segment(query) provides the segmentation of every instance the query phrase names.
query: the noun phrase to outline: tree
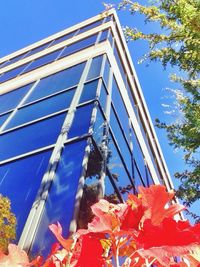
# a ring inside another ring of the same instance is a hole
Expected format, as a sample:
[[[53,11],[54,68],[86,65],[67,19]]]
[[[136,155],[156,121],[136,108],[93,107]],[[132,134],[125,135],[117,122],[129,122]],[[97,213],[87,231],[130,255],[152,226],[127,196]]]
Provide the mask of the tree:
[[[3,197],[0,193],[0,251],[6,251],[8,244],[16,238],[16,219],[14,215],[10,210],[11,206],[9,199],[7,197]]]
[[[155,22],[159,24],[161,28],[161,33],[154,33],[146,34],[140,30],[127,27],[125,29],[125,34],[128,39],[135,40],[141,39],[149,42],[149,51],[142,60],[147,59],[151,61],[160,61],[165,69],[169,65],[178,69],[182,76],[175,74],[171,74],[171,81],[176,83],[181,86],[181,90],[174,90],[181,117],[181,120],[173,121],[173,123],[169,124],[156,119],[156,125],[160,128],[166,130],[170,145],[182,149],[184,153],[184,158],[187,168],[184,172],[179,172],[175,173],[175,177],[179,178],[181,183],[177,192],[177,196],[185,201],[183,203],[189,206],[200,198],[200,161],[198,155],[200,151],[200,81],[199,77],[200,65],[200,55],[199,51],[200,43],[200,0],[159,0],[154,3],[146,6],[129,0],[125,0],[120,3],[119,8],[128,8],[133,15],[137,12],[145,16],[145,23]],[[200,219],[200,216],[193,215],[194,217]]]

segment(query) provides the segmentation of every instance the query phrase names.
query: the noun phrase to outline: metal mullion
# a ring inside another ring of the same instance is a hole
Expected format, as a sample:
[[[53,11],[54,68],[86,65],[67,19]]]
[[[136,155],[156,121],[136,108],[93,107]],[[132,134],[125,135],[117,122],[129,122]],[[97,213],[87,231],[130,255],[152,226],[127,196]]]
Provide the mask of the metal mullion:
[[[35,88],[39,82],[39,80],[37,80],[37,81],[33,83],[33,84],[30,88],[29,90],[22,99],[16,107],[15,107],[10,115],[0,128],[0,135],[2,132],[8,124],[10,121],[14,116],[20,107],[26,100]]]
[[[50,118],[63,113],[67,112],[70,109],[68,108],[61,110],[45,116],[39,118],[31,121],[29,121],[25,123],[19,125],[12,128],[8,129],[7,130],[0,133],[0,136],[8,133],[25,127],[36,123]]]
[[[54,147],[55,145],[56,144],[51,144],[53,145],[50,145],[34,150],[31,151],[23,154],[21,154],[17,156],[1,161],[0,162],[0,166],[4,165],[11,162],[22,159],[29,156],[34,155],[39,153],[50,149]]]
[[[42,179],[41,184],[45,185],[44,187],[40,188],[36,199],[33,204],[20,239],[19,242],[20,247],[24,248],[25,247],[30,249],[32,243],[36,232],[37,226],[42,216],[43,210],[45,206],[46,200],[48,196],[48,192],[51,184],[54,178],[57,166],[61,158],[61,154],[64,144],[68,137],[68,133],[71,125],[73,121],[75,111],[83,90],[83,86],[89,71],[91,64],[91,59],[89,59],[86,64],[81,77],[77,88],[71,103],[69,110],[63,123],[63,125],[50,159],[48,167]]]

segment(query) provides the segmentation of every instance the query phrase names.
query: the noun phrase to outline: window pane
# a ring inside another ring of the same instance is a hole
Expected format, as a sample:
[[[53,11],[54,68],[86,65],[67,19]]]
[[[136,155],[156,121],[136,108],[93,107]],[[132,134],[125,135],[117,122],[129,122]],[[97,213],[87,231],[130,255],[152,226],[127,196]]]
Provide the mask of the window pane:
[[[111,106],[110,124],[114,135],[116,139],[117,143],[118,144],[123,157],[130,174],[132,174],[132,165],[131,154],[127,144],[125,140],[124,136],[120,127],[114,111],[112,107]]]
[[[107,97],[107,91],[105,87],[104,83],[102,80],[101,87],[100,95],[99,99],[101,106],[105,113],[106,109]]]
[[[93,137],[95,141],[98,144],[96,145],[101,145],[103,138],[103,137],[105,134],[105,120],[101,111],[100,108],[97,108],[97,112],[96,119],[94,124],[93,133]]]
[[[130,135],[132,135],[133,151],[133,155],[135,160],[137,164],[142,177],[145,182],[146,177],[145,166],[143,154],[138,141],[136,137],[133,129],[131,129],[132,134]]]
[[[102,20],[98,20],[100,21],[97,21],[93,23],[81,28],[78,33],[79,34],[94,28],[102,24]]]
[[[108,90],[109,77],[110,71],[110,65],[108,59],[106,59],[105,67],[104,68],[103,79]]]
[[[11,208],[12,212],[16,215],[17,221],[17,240],[18,240],[22,231],[27,218],[35,198],[41,182],[41,180],[48,165],[49,159],[52,151],[45,152],[28,157],[6,164],[0,167],[0,192],[11,200]]]
[[[82,163],[85,151],[86,144],[85,140],[67,145],[64,150],[55,175],[54,180],[52,184],[50,189],[48,198],[45,207],[35,238],[31,252],[33,255],[38,254],[46,256],[50,251],[51,245],[57,241],[53,234],[52,234],[48,228],[49,224],[55,223],[59,221],[63,228],[63,233],[64,237],[67,237],[69,230],[69,225],[72,219],[74,211],[75,198],[77,191],[79,181],[82,171]]]
[[[49,98],[31,105],[25,107],[18,110],[14,117],[10,122],[6,128],[7,129],[11,128],[16,126],[39,118],[44,116],[49,115],[58,111],[68,108],[72,100],[75,90],[72,89],[57,95]]]
[[[114,180],[115,180],[117,186],[122,194],[123,198],[125,199],[127,198],[129,193],[133,193],[133,188],[130,181],[127,173],[120,157],[116,147],[113,140],[111,136],[109,137],[108,152],[109,153],[108,160],[108,166],[113,179]]]
[[[115,109],[119,118],[120,122],[121,123],[126,136],[128,141],[130,138],[129,121],[128,113],[127,112],[118,87],[116,82],[114,78],[113,80],[112,93],[112,101],[114,104]]]
[[[33,124],[4,134],[0,136],[0,160],[4,160],[30,151],[53,144],[55,143],[61,130],[61,129],[66,113],[64,113],[42,121]]]
[[[82,103],[96,98],[96,93],[99,80],[94,80],[96,81],[89,82],[85,84],[84,85],[83,91],[80,99],[79,103]]]
[[[56,60],[56,59],[62,50],[64,48],[60,49],[51,53],[49,53],[49,54],[34,60],[23,73],[25,73],[32,70],[42,66],[46,64],[50,63],[55,60]]]
[[[101,34],[100,38],[99,43],[108,39],[109,30],[108,32],[108,30],[104,30]]]
[[[27,100],[26,103],[36,100],[49,95],[60,91],[69,87],[71,87],[78,84],[85,65],[85,61],[84,63],[79,64],[67,69],[42,79],[33,91]]]
[[[0,83],[1,83],[16,77],[17,76],[27,67],[29,63],[28,63],[26,64],[25,64],[9,71],[4,73],[0,78]]]
[[[5,94],[1,95],[0,96],[0,113],[6,112],[7,111],[11,109],[13,109],[18,105],[21,100],[29,90],[33,84],[29,84],[27,85],[22,87],[15,90],[13,90]]]
[[[91,206],[95,203],[101,198],[105,195],[106,195],[106,197],[111,199],[114,200],[113,198],[115,194],[114,188],[113,187],[108,176],[105,175],[106,170],[103,161],[102,157],[99,152],[97,148],[92,145],[91,144],[91,148],[88,160],[87,169],[85,177],[85,181],[83,189],[83,194],[80,205],[80,209],[78,219],[78,228],[87,228],[87,227],[88,222],[90,222],[93,216],[92,215]]]
[[[76,136],[80,136],[84,134],[88,133],[89,127],[91,122],[91,118],[92,112],[94,106],[92,103],[91,105],[87,105],[79,108],[76,110],[74,119],[71,127],[69,133],[68,137],[71,138]]]
[[[66,40],[72,37],[73,35],[74,37],[75,31],[72,32],[67,34],[54,40],[54,42],[49,46],[52,46],[56,44]]]
[[[32,56],[30,55],[35,54],[47,48],[50,43],[49,41],[48,43],[46,43],[29,51],[29,52],[27,56]]]
[[[79,51],[80,50],[84,49],[94,44],[95,44],[97,38],[97,34],[90,36],[82,40],[72,44],[66,47],[64,51],[59,58],[62,58],[71,54]]]
[[[89,72],[87,79],[88,80],[95,78],[100,76],[101,69],[103,57],[103,55],[93,58],[91,66]]]
[[[3,124],[10,115],[12,113],[8,113],[4,115],[1,115],[0,118],[0,126],[4,125]]]

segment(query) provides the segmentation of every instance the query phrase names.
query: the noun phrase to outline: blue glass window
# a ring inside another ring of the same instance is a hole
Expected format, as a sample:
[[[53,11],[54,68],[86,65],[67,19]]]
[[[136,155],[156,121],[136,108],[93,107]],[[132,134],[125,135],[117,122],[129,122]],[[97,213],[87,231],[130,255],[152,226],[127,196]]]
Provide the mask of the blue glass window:
[[[48,151],[37,154],[3,165],[0,168],[0,191],[3,195],[8,197],[11,201],[11,208],[12,212],[16,215],[17,221],[17,240],[18,240],[22,232],[25,223],[35,198],[45,171],[47,168],[51,152],[52,151]]]
[[[80,107],[76,110],[74,119],[71,127],[69,133],[68,137],[71,138],[77,136],[81,136],[84,134],[88,133],[89,128],[91,123],[91,118],[92,112],[94,105],[92,104],[88,105],[85,106],[81,107]]]
[[[71,32],[54,40],[54,41],[50,46],[54,45],[61,42],[66,40],[72,37],[73,35],[74,37],[75,31],[74,31],[72,32]]]
[[[125,73],[124,68],[122,65],[120,57],[118,51],[116,47],[116,46],[115,44],[114,50],[114,54],[117,61],[118,66],[120,70],[122,78],[126,84],[126,77]]]
[[[35,54],[41,51],[46,49],[49,45],[51,42],[47,42],[49,43],[46,43],[38,47],[34,48],[31,50],[29,52],[26,56],[32,56],[30,55]]]
[[[54,96],[27,106],[19,109],[15,115],[6,128],[7,129],[11,128],[16,126],[39,118],[44,116],[49,115],[58,111],[68,108],[71,102],[74,95],[75,90],[73,89],[72,89]]]
[[[81,28],[78,33],[79,34],[94,28],[102,24],[102,20],[97,20],[99,21],[95,21],[94,23],[87,25],[86,26]]]
[[[146,177],[145,166],[143,154],[142,152],[136,136],[135,135],[134,131],[135,130],[131,129],[132,140],[133,148],[133,155],[136,162],[138,166],[139,171],[144,181],[145,181]]]
[[[10,115],[12,113],[6,113],[8,114],[1,115],[0,118],[0,126],[2,126],[2,125]]]
[[[103,79],[105,83],[105,84],[107,87],[108,88],[109,79],[110,69],[110,65],[108,59],[106,59],[105,67],[104,68]]]
[[[10,61],[8,59],[7,61],[0,63],[0,68],[4,67],[10,64]]]
[[[101,34],[99,41],[99,43],[104,41],[108,39],[109,34],[109,30],[104,30]]]
[[[113,80],[112,93],[112,101],[114,104],[115,109],[119,118],[120,122],[121,123],[126,136],[128,141],[130,139],[129,120],[128,114],[127,112],[118,87],[116,82],[114,78]]]
[[[86,48],[94,44],[95,44],[97,38],[97,34],[90,36],[80,41],[74,43],[66,47],[65,50],[64,50],[59,58],[59,59],[67,56],[73,53],[78,52],[78,51]]]
[[[126,199],[129,193],[133,193],[133,188],[130,181],[129,177],[126,171],[122,161],[115,145],[114,141],[110,135],[109,139],[108,150],[109,155],[108,158],[108,164],[109,170],[111,174],[113,179],[116,183],[117,186],[122,194],[123,198]]]
[[[0,160],[4,160],[30,151],[53,144],[55,143],[61,130],[62,125],[65,117],[66,117],[66,113],[65,113],[47,119],[30,125],[10,132],[4,134],[0,136]]]
[[[95,122],[93,128],[93,137],[97,144],[100,145],[103,139],[103,137],[105,133],[105,120],[101,111],[100,108],[97,108],[97,112]]]
[[[78,84],[84,68],[85,64],[85,62],[80,64],[79,64],[72,67],[64,70],[42,79],[33,91],[29,97],[26,102],[27,103],[34,101],[41,98],[55,93]]]
[[[100,94],[99,101],[103,110],[104,110],[105,113],[106,111],[107,96],[107,94],[108,96],[106,88],[103,81],[101,81],[101,89]]]
[[[95,80],[91,82],[89,82],[85,84],[84,85],[83,91],[79,102],[82,103],[96,98],[97,88],[99,80]]]
[[[57,50],[44,56],[34,60],[25,70],[23,73],[25,73],[29,71],[33,70],[37,68],[50,63],[56,60],[56,59],[61,52],[63,48],[58,50]]]
[[[121,129],[117,119],[116,116],[116,115],[112,107],[111,108],[110,122],[111,128],[112,130],[118,145],[119,145],[119,147],[125,162],[130,174],[132,174],[132,164],[131,153],[129,149]]]
[[[102,65],[103,55],[100,55],[100,56],[93,58],[91,66],[88,74],[87,79],[88,80],[99,77],[100,75]]]
[[[77,191],[79,181],[82,171],[82,163],[85,151],[86,144],[86,140],[85,140],[70,144],[65,147],[60,161],[52,184],[49,193],[48,197],[39,226],[37,230],[31,251],[34,255],[39,253],[45,256],[48,254],[52,244],[56,242],[56,238],[53,235],[48,228],[49,224],[59,221],[63,228],[63,233],[64,237],[67,237],[69,230],[69,225],[73,217],[74,211],[75,202],[75,198]]]
[[[16,68],[4,73],[0,78],[0,83],[1,83],[16,77],[17,76],[30,64],[28,63],[23,65],[22,65]]]
[[[22,87],[15,90],[13,90],[5,94],[1,95],[0,96],[0,113],[2,113],[15,108],[19,103],[21,100],[29,90],[33,84],[29,84],[27,85]]]

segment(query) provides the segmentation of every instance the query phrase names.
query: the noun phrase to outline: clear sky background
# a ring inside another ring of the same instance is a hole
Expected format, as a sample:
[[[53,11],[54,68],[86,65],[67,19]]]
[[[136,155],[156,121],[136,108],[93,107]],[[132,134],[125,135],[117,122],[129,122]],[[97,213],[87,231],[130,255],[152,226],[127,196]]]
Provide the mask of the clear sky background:
[[[96,15],[104,10],[101,0],[15,0],[8,0],[4,1],[0,1],[0,58],[15,51],[31,44],[84,20]],[[138,76],[153,122],[158,118],[162,121],[168,121],[172,120],[169,115],[165,115],[162,104],[171,103],[175,100],[166,98],[167,93],[166,88],[176,86],[169,82],[169,78],[170,70],[164,71],[159,63],[151,63],[148,68],[145,63],[141,64],[137,63],[139,59],[148,49],[148,45],[142,41],[130,42],[128,45]],[[184,165],[181,152],[174,152],[172,147],[168,145],[168,142],[164,131],[157,129],[156,130],[171,176],[173,177],[174,172],[184,170]],[[137,15],[133,16],[129,15],[127,11],[119,11],[118,14],[122,27],[127,25],[147,31],[157,31],[160,29],[155,25],[145,25],[142,17]],[[118,0],[109,1],[117,6]],[[176,188],[178,182],[173,179]]]

